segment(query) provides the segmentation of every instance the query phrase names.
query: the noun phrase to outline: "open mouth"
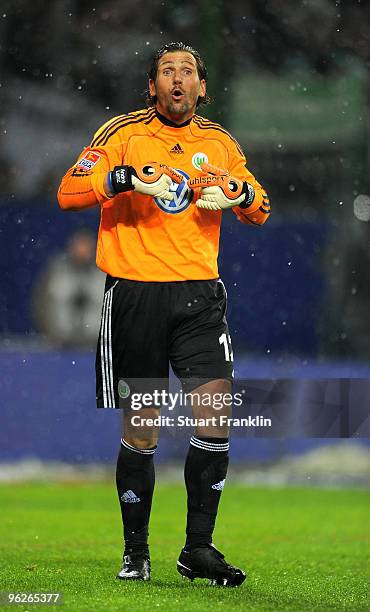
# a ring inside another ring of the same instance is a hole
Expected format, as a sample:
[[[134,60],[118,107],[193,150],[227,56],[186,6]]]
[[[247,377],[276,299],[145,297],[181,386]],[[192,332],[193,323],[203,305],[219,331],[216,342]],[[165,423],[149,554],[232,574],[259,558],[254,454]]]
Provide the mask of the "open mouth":
[[[180,89],[176,89],[172,90],[171,94],[174,101],[179,101],[183,98],[184,94]]]

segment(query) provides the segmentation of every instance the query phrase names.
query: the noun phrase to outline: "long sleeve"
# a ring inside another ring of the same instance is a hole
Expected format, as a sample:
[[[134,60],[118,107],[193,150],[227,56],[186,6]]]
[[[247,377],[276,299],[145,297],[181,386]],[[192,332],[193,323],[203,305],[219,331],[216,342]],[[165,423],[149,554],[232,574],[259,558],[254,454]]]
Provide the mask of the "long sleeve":
[[[117,165],[123,164],[123,145],[119,142],[115,142],[111,140],[106,146],[94,147],[88,147],[84,149],[78,158],[77,162],[69,169],[62,179],[57,195],[59,204],[62,209],[69,210],[78,210],[92,207],[98,205],[109,205],[111,200],[106,194],[104,188],[104,182],[107,172],[113,169]]]
[[[231,208],[241,222],[250,225],[261,225],[265,223],[270,214],[270,204],[268,196],[265,190],[248,169],[246,165],[246,160],[244,155],[237,143],[232,142],[230,149],[230,163],[229,170],[231,175],[249,183],[253,188],[255,192],[254,199],[249,208],[243,209],[238,206]]]

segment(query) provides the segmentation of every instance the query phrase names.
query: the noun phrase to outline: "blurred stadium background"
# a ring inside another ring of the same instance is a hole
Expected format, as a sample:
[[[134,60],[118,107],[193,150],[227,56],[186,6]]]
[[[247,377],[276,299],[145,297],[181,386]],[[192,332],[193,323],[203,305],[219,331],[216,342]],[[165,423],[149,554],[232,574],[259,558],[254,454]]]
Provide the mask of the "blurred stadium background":
[[[86,477],[112,471],[119,439],[119,414],[94,410],[94,347],[76,334],[75,345],[48,334],[35,310],[37,284],[48,265],[68,249],[70,237],[80,228],[96,231],[99,211],[75,214],[62,213],[56,203],[58,181],[99,126],[110,117],[143,107],[146,72],[152,52],[166,42],[181,39],[199,49],[209,67],[209,91],[216,101],[204,114],[228,128],[244,147],[250,168],[270,192],[273,214],[264,229],[242,227],[231,214],[224,216],[221,249],[221,273],[229,293],[229,320],[234,340],[237,374],[244,378],[295,377],[370,378],[370,226],[353,217],[353,201],[358,193],[368,193],[369,153],[369,60],[370,36],[363,2],[320,0],[269,2],[263,0],[233,1],[232,7],[220,0],[145,2],[137,0],[90,2],[72,0],[47,2],[3,1],[0,16],[1,59],[0,202],[1,257],[0,328],[0,479],[11,481],[27,476],[72,477],[76,469]],[[234,477],[251,483],[369,484],[369,440],[284,439],[236,438],[232,446]],[[184,458],[186,441],[163,439],[156,460],[168,471]],[[51,295],[41,296],[41,312]],[[80,305],[89,298],[80,295],[75,298]]]

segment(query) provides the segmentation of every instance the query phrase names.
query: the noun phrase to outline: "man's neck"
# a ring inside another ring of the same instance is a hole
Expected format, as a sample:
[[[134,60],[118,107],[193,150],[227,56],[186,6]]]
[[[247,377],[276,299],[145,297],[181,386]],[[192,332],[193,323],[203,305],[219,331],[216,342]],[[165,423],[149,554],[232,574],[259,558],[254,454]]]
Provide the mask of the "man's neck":
[[[187,125],[191,122],[193,115],[192,115],[186,119],[182,118],[175,117],[162,114],[156,107],[155,110],[157,116],[160,121],[164,124],[172,127],[176,127],[178,128],[183,127]]]

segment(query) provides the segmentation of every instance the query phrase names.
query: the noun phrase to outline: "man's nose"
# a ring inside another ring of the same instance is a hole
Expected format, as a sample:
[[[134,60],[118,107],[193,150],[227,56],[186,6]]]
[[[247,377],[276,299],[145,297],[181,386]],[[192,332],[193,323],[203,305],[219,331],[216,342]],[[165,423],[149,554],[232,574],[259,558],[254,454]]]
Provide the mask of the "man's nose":
[[[178,84],[178,83],[182,82],[182,76],[181,72],[175,72],[173,77],[174,83]]]

